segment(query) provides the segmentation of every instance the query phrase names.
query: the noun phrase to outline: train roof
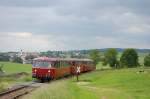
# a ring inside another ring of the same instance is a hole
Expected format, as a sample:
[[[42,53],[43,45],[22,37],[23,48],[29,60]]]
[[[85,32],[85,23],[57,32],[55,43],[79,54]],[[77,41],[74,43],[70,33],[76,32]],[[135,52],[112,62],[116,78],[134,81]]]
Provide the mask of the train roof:
[[[42,61],[93,61],[90,59],[85,59],[71,58],[55,58],[43,57],[39,57],[34,59],[36,62],[36,60],[39,61],[37,60]]]

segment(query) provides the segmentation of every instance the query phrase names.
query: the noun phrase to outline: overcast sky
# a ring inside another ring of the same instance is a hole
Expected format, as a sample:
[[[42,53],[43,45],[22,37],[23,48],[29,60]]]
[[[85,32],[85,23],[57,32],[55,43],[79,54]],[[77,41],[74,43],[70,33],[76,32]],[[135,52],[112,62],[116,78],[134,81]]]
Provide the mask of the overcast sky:
[[[58,50],[86,49],[103,48],[146,48],[150,48],[150,0],[0,0],[0,51],[17,51],[21,50],[28,51],[35,51]]]

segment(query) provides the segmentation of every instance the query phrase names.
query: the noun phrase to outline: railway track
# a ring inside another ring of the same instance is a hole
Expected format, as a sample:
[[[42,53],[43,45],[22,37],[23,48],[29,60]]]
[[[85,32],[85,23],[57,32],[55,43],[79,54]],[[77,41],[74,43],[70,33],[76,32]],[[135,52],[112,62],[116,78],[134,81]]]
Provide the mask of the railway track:
[[[16,99],[32,91],[38,87],[39,87],[43,84],[39,83],[31,82],[33,83],[28,83],[20,85],[15,86],[1,93],[0,94],[0,99]]]
[[[13,87],[8,89],[8,90],[5,91],[0,93],[0,99],[16,99],[24,95],[29,93],[35,89],[41,86],[41,85],[48,84],[49,84],[49,82],[47,83],[31,82],[28,83],[24,84],[26,83],[19,85],[13,86]],[[63,80],[71,78],[73,76],[68,76],[70,77],[65,77],[60,80],[64,79]],[[53,82],[61,79],[57,79],[55,80],[50,81]]]
[[[14,86],[11,88],[10,88],[7,90],[0,93],[0,99],[17,99],[24,95],[25,95],[29,93],[35,89],[41,86],[42,85],[48,84],[55,81],[62,80],[63,78],[63,80],[68,79],[73,76],[69,76],[71,77],[66,77],[59,79],[52,80],[51,82],[43,83],[39,83],[38,81],[34,82],[31,82],[18,85]]]

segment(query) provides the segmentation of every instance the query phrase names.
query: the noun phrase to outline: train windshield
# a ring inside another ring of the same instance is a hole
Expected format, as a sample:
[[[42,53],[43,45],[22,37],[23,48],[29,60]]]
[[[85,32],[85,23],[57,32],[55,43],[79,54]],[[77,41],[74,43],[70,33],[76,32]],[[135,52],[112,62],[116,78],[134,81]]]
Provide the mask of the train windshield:
[[[33,67],[52,67],[52,63],[50,62],[39,61],[35,61],[33,64]]]

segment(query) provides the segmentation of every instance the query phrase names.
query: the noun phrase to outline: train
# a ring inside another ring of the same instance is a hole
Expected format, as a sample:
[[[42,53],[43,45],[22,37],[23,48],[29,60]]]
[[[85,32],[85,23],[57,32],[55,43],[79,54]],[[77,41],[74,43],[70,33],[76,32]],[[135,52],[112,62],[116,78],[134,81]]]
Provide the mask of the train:
[[[32,77],[37,79],[41,81],[42,82],[46,81],[46,80],[48,81],[64,77],[72,75],[76,75],[77,73],[77,69],[81,73],[92,71],[96,69],[96,67],[94,65],[92,60],[90,59],[85,59],[69,58],[54,58],[44,57],[41,57],[33,59],[32,72]],[[78,67],[79,67],[81,68],[77,68]]]

